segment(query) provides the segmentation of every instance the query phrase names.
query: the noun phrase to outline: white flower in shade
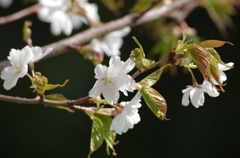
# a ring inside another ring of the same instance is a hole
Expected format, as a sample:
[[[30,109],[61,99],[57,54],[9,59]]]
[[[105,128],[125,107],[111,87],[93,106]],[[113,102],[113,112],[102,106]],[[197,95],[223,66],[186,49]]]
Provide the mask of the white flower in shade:
[[[9,90],[17,84],[18,78],[22,78],[23,77],[27,74],[28,68],[28,64],[31,60],[33,56],[33,55],[30,48],[28,47],[26,47],[21,50],[11,49],[10,54],[8,58],[10,61],[12,66],[9,66],[4,69],[1,74],[1,78],[4,80],[5,80],[3,85],[6,90]]]
[[[101,93],[103,96],[110,104],[117,103],[120,93],[119,95],[119,90],[123,92],[125,96],[126,94],[127,96],[127,91],[133,92],[134,89],[135,91],[135,81],[127,73],[133,69],[135,64],[130,58],[125,62],[121,61],[119,56],[113,56],[112,58],[111,56],[109,63],[109,68],[104,65],[100,64],[95,67],[95,77],[97,80],[95,84],[91,90],[89,92],[89,96],[92,97],[96,97],[100,96]]]
[[[72,1],[68,0],[39,0],[39,2],[42,6],[38,14],[39,19],[45,22],[51,23],[51,31],[53,35],[57,36],[61,34],[62,31],[65,35],[69,35],[71,34],[73,29],[77,29],[81,27],[83,23],[88,24],[88,23],[85,17],[72,11],[73,4]],[[87,15],[90,20],[99,20],[98,9],[96,4],[89,4],[87,0],[78,0],[79,5],[85,9]]]
[[[131,30],[131,28],[130,27],[126,27],[120,30],[117,30],[107,34],[102,38],[96,38],[92,40],[91,39],[90,45],[94,50],[100,53],[106,53],[106,55],[112,57],[110,56],[120,55],[120,49],[123,43],[123,39],[122,38],[128,34]]]
[[[10,7],[11,3],[12,5],[13,0],[0,0],[0,6],[4,8]]]
[[[27,73],[28,69],[28,65],[30,61],[34,61],[39,60],[51,52],[52,49],[51,48],[47,49],[45,53],[43,55],[42,53],[42,49],[39,47],[32,47],[26,46],[21,50],[11,49],[10,54],[8,57],[9,61],[10,59],[11,66],[6,67],[1,73],[1,77],[4,81],[5,80],[3,85],[6,90],[9,90],[15,86],[19,78],[20,78],[24,77]]]
[[[216,88],[212,86],[212,85],[209,81],[205,80],[204,81],[202,84],[203,85],[198,85],[195,87],[189,87],[183,90],[182,89],[183,96],[182,101],[182,105],[187,106],[189,103],[189,95],[190,97],[191,103],[192,103],[194,107],[198,108],[199,106],[203,106],[203,104],[205,100],[204,96],[204,92],[208,93],[208,95],[212,97],[216,97],[219,96],[219,93]]]
[[[111,125],[110,130],[114,130],[115,132],[119,134],[126,133],[128,130],[133,128],[134,124],[138,124],[136,123],[140,122],[140,116],[138,113],[138,108],[142,107],[141,106],[140,102],[141,94],[138,92],[133,99],[129,102],[122,102],[119,104],[124,105],[124,107],[121,113],[120,113],[116,116],[114,118]]]
[[[227,76],[226,75],[223,71],[225,71],[231,69],[230,66],[231,67],[235,64],[232,62],[226,63],[227,66],[226,66],[222,64],[218,63],[218,67],[220,78],[220,82],[221,84],[225,81],[227,80]],[[211,79],[215,85],[219,85],[213,77],[212,75],[211,78]],[[229,67],[227,67],[228,65]]]

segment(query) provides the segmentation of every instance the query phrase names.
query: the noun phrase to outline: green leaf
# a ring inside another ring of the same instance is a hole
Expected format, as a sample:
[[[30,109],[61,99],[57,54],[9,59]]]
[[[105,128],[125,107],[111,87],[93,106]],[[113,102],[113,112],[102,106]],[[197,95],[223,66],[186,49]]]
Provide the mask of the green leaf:
[[[165,100],[162,95],[158,93],[159,92],[154,89],[150,87],[146,87],[141,90],[141,93],[145,101],[150,109],[157,117],[162,119],[162,120],[166,119],[167,105],[166,101]]]
[[[53,101],[65,101],[68,99],[66,98],[61,94],[48,94],[50,95],[45,95],[45,99]]]
[[[203,41],[197,44],[198,45],[201,47],[206,48],[216,48],[221,46],[225,44],[226,43],[233,45],[232,43],[226,41],[214,40],[205,40],[207,41]]]
[[[155,62],[145,58],[145,54],[143,49],[139,41],[134,37],[132,37],[139,47],[140,48],[135,48],[135,49],[131,51],[130,58],[135,62],[135,66],[138,68],[144,68],[142,67],[150,68]]]
[[[116,154],[113,146],[114,145],[114,141],[112,133],[110,130],[111,122],[112,124],[112,119],[110,116],[102,115],[96,113],[94,114],[88,114],[93,121],[92,132],[91,136],[90,149],[88,157],[102,145],[104,139],[106,141],[107,147],[113,150],[113,155],[115,155]],[[108,148],[107,151],[109,151]]]
[[[45,95],[44,98],[48,100],[55,101],[57,101],[62,102],[67,100],[67,98],[66,98],[61,94],[51,94],[49,95]],[[75,111],[67,107],[59,106],[54,106],[44,105],[47,107],[52,107],[60,109],[67,110],[67,111],[72,113],[75,112]]]
[[[198,68],[203,75],[207,72],[209,67],[210,61],[208,53],[201,47],[199,45],[192,43],[187,45],[187,52],[188,54],[194,62],[198,67]]]
[[[142,46],[139,41],[138,41],[136,37],[132,36],[134,37],[132,37],[133,39],[139,47],[140,50],[138,50],[138,54],[141,54],[139,56],[140,58],[145,57],[145,54]],[[135,50],[137,50],[136,48]]]
[[[54,89],[58,87],[64,87],[67,83],[69,80],[67,80],[62,84],[54,84],[56,85],[52,84],[45,84],[42,88],[41,86],[41,90],[49,90]]]
[[[146,86],[151,87],[153,85],[159,80],[162,73],[165,67],[169,66],[171,65],[166,65],[164,66],[163,66],[159,69],[154,72],[143,79],[140,83],[144,83],[144,85],[148,85]]]
[[[152,66],[154,66],[152,65],[156,62],[145,58],[141,58],[141,61],[140,59],[142,67],[150,68]]]
[[[90,155],[99,148],[102,144],[104,140],[104,129],[102,121],[98,118],[93,116],[94,115],[90,116],[93,122],[92,126],[92,130],[90,144],[90,149],[88,157],[90,158]]]
[[[110,131],[110,127],[112,122],[112,118],[109,116],[97,114],[95,112],[94,116],[98,118],[102,121],[104,130],[104,138],[106,142],[107,146],[108,147],[113,150],[113,154],[115,154],[115,151],[113,146],[114,142],[113,135],[112,137],[112,132]],[[107,154],[110,155],[110,153]]]

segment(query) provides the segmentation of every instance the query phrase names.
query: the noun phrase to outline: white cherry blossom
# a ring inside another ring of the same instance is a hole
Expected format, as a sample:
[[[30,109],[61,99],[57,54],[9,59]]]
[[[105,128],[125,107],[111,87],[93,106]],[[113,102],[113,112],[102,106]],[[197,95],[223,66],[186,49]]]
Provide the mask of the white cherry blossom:
[[[110,104],[117,103],[120,93],[119,95],[119,90],[123,92],[125,96],[126,94],[127,96],[127,91],[133,92],[134,89],[135,91],[135,81],[127,73],[133,69],[135,64],[134,63],[130,58],[125,62],[121,61],[119,56],[113,56],[112,58],[111,56],[109,63],[109,67],[108,67],[104,65],[100,64],[95,67],[95,77],[97,80],[95,84],[91,90],[89,92],[89,96],[92,97],[96,97],[100,96],[101,93],[103,96]]]
[[[77,29],[81,27],[83,23],[88,24],[88,23],[85,17],[72,11],[72,5],[73,5],[72,1],[68,0],[39,0],[39,2],[42,6],[38,14],[39,19],[45,22],[51,23],[51,31],[53,35],[57,36],[61,34],[62,31],[65,35],[69,35],[71,34],[73,29]],[[98,9],[96,4],[91,4],[86,0],[78,0],[78,3],[86,10],[88,18],[94,21],[95,19],[95,21],[99,20]]]
[[[212,85],[209,81],[205,80],[204,81],[201,85],[197,85],[196,87],[189,87],[183,90],[182,89],[183,96],[182,101],[182,105],[187,106],[189,103],[189,96],[192,103],[194,107],[198,108],[199,106],[203,106],[205,100],[204,93],[204,92],[208,93],[208,95],[212,97],[216,97],[219,96],[219,93],[216,88],[212,86]]]
[[[10,7],[11,3],[12,5],[13,0],[0,0],[0,6],[4,8],[6,8]]]
[[[141,94],[138,92],[133,99],[129,102],[122,102],[119,104],[124,105],[124,107],[121,113],[120,113],[116,116],[114,118],[111,125],[110,130],[114,130],[115,132],[119,134],[125,133],[129,130],[127,129],[132,129],[134,126],[135,123],[136,125],[139,121],[140,123],[140,116],[138,113],[138,108],[142,107],[141,106],[140,102]]]
[[[9,90],[15,86],[19,78],[20,78],[24,77],[27,73],[28,69],[28,65],[30,61],[34,62],[41,59],[42,58],[51,52],[52,49],[51,48],[47,49],[45,53],[42,53],[42,49],[39,47],[32,47],[26,46],[21,50],[11,49],[10,54],[8,57],[9,61],[10,59],[11,66],[7,66],[2,72],[1,74],[1,78],[4,80],[4,84],[3,85],[6,90]]]
[[[112,57],[110,56],[120,55],[120,49],[123,43],[123,39],[122,38],[128,34],[131,30],[131,28],[130,27],[126,27],[120,30],[117,30],[107,34],[104,37],[100,38],[96,38],[92,40],[91,39],[90,45],[94,50],[100,53],[106,53],[107,56]]]
[[[225,65],[218,63],[218,67],[220,78],[220,82],[221,84],[225,81],[227,80],[227,76],[226,75],[223,71],[225,71],[230,69],[232,68],[228,68],[231,67],[235,64],[232,62],[230,62],[225,64],[230,67],[227,67]],[[212,75],[211,78],[211,79],[215,85],[219,85],[213,77]]]

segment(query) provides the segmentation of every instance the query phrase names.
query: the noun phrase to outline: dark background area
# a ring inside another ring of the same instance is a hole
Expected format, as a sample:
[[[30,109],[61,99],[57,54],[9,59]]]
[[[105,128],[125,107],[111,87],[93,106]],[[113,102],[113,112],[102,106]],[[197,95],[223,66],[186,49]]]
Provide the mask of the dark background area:
[[[211,39],[226,40],[232,42],[235,46],[225,45],[217,49],[223,61],[235,63],[235,68],[225,73],[228,75],[227,85],[223,88],[227,91],[214,99],[205,94],[205,102],[204,106],[197,109],[191,105],[185,107],[181,105],[182,94],[181,90],[187,85],[191,84],[191,79],[189,74],[184,74],[180,70],[177,77],[172,77],[167,73],[163,74],[160,81],[154,87],[166,98],[168,105],[167,117],[170,121],[162,121],[155,117],[142,100],[142,108],[139,111],[142,121],[126,133],[116,137],[121,142],[115,146],[117,154],[117,158],[151,157],[152,158],[174,158],[178,157],[191,158],[236,158],[240,157],[240,124],[239,83],[240,23],[240,9],[232,19],[236,26],[236,30],[229,30],[229,39],[223,39],[212,21],[204,9],[200,8],[194,11],[188,16],[187,21],[190,26],[198,30],[198,35],[206,39]],[[86,114],[80,112],[70,113],[66,111],[40,105],[22,105],[0,101],[0,158],[48,158],[56,157],[60,158],[64,157],[73,158],[77,157],[84,158],[88,156],[92,122]],[[42,61],[36,64],[36,71],[39,71],[49,79],[49,83],[60,84],[69,79],[67,86],[48,91],[47,94],[61,93],[69,99],[76,99],[87,95],[95,82],[93,69],[95,67],[88,61],[83,59],[82,55],[73,51],[71,52]],[[65,38],[64,35],[57,37],[52,36],[50,32],[49,24],[39,21],[36,15],[32,15],[23,19],[4,25],[0,26],[0,61],[5,60],[8,55],[11,48],[22,49],[25,45],[22,39],[22,27],[24,19],[33,21],[32,32],[33,46],[42,46],[56,41]],[[137,36],[138,28],[134,28],[129,36],[124,38],[124,44],[121,50],[122,54],[121,59],[126,60],[130,52],[136,45],[130,37],[136,35],[147,53],[151,47],[151,42],[144,36]],[[36,96],[29,87],[30,83],[28,78],[25,77],[18,80],[17,86],[8,91],[1,87],[0,92],[2,94],[31,98]],[[21,5],[20,1],[15,1],[13,5],[7,9],[0,8],[0,15],[4,16],[24,8],[27,5]],[[115,18],[103,5],[99,5],[99,10],[102,21],[106,22]],[[107,157],[114,157],[106,155],[105,144],[92,154],[92,158]],[[129,4],[123,12],[128,13],[126,12],[133,4]],[[105,57],[104,63],[108,65],[108,57]],[[123,97],[129,100],[133,95],[131,93],[129,98]],[[85,25],[82,30],[88,28]],[[0,80],[0,86],[4,82]],[[87,104],[84,106],[91,106]]]

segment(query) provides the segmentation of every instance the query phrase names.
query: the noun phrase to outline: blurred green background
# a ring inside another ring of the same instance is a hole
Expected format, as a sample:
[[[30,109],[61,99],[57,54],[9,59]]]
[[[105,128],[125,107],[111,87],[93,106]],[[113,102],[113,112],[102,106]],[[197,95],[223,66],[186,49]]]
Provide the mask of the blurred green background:
[[[212,21],[209,17],[205,9],[199,8],[192,12],[186,20],[190,27],[196,28],[199,36],[205,39],[211,39],[226,40],[232,42],[235,46],[225,45],[217,49],[223,61],[235,63],[235,68],[226,72],[228,77],[227,84],[224,88],[227,92],[221,93],[219,98],[212,98],[205,94],[205,102],[204,106],[197,109],[191,105],[185,107],[181,105],[182,94],[181,91],[187,85],[191,84],[190,74],[185,74],[179,69],[177,77],[172,77],[167,73],[163,74],[159,82],[154,86],[165,98],[168,104],[168,108],[167,117],[170,121],[162,121],[155,117],[142,100],[143,107],[140,110],[141,122],[126,133],[116,137],[121,142],[115,146],[117,154],[117,158],[133,158],[137,157],[142,158],[148,157],[155,158],[174,158],[178,157],[191,158],[236,158],[240,157],[240,110],[239,91],[240,30],[240,9],[232,19],[236,26],[234,30],[228,30],[229,34],[229,39],[223,39]],[[54,157],[61,158],[65,157],[72,158],[78,157],[82,158],[86,158],[89,151],[91,128],[91,121],[87,115],[80,112],[70,113],[66,111],[40,105],[23,105],[4,102],[0,100],[0,158],[50,158]],[[62,55],[42,61],[36,64],[36,71],[39,71],[48,78],[50,83],[56,84],[60,84],[69,79],[67,86],[48,91],[47,94],[61,93],[69,99],[75,99],[86,96],[95,82],[92,62],[83,59],[82,55],[74,51]],[[56,41],[65,38],[64,35],[57,37],[52,36],[49,28],[49,24],[39,21],[36,15],[32,15],[23,19],[4,25],[0,26],[0,61],[5,60],[8,55],[11,48],[22,49],[25,45],[22,39],[22,28],[24,20],[31,20],[33,23],[32,29],[33,33],[32,37],[34,46],[42,46]],[[136,36],[143,46],[146,53],[150,51],[152,44],[146,37],[149,32],[139,35],[139,27],[133,29],[130,35],[124,38],[124,44],[121,50],[122,54],[121,59],[126,60],[131,50],[137,46],[130,36]],[[1,94],[31,98],[36,97],[30,88],[29,78],[25,77],[18,80],[17,86],[8,91],[0,87]],[[3,16],[17,11],[29,5],[22,5],[19,1],[15,1],[11,7],[6,9],[0,8],[0,15]],[[99,13],[103,22],[106,22],[116,17],[101,4],[99,4]],[[92,154],[91,158],[110,157],[114,157],[106,155],[105,144]],[[126,2],[126,8],[121,11],[125,14],[132,6],[132,2]],[[122,97],[128,101],[134,95],[130,93],[130,97]],[[104,64],[108,64],[108,57],[105,57]],[[88,28],[85,25],[82,30]],[[0,86],[4,82],[0,80]],[[199,81],[202,79],[199,74]],[[84,106],[91,106],[88,103]]]

